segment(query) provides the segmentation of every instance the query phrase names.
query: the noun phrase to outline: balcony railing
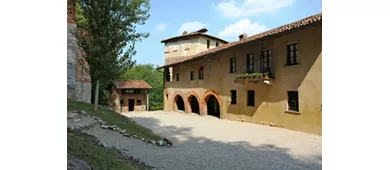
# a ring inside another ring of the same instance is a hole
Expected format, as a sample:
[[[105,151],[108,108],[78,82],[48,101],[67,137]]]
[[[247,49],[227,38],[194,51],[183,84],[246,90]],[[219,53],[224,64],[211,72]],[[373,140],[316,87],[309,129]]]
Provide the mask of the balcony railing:
[[[270,74],[267,72],[265,73],[252,73],[250,74],[248,73],[236,75],[236,79],[234,81],[235,83],[244,84],[250,83],[257,84],[259,83],[272,84],[273,82],[274,77]]]

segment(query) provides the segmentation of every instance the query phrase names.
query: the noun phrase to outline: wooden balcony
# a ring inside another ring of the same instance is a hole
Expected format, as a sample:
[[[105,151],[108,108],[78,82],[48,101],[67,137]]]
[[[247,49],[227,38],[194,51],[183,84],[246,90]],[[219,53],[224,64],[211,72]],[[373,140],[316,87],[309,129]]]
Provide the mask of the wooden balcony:
[[[261,83],[268,84],[273,84],[274,77],[270,76],[267,74],[258,73],[254,73],[250,74],[246,73],[247,74],[243,74],[237,75],[235,81],[234,79],[234,83],[245,84],[257,84]]]

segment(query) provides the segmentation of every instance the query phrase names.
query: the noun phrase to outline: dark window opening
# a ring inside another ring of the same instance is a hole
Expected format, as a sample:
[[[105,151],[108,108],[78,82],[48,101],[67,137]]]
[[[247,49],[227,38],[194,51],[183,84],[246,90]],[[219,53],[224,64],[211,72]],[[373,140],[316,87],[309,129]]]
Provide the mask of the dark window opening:
[[[124,104],[124,100],[120,100],[120,104],[123,105]]]
[[[231,58],[230,59],[230,73],[235,73],[236,71],[236,59],[237,58],[233,57]]]
[[[170,74],[169,69],[166,69],[165,74],[165,79],[166,81],[170,81]]]
[[[140,89],[122,89],[122,94],[140,94],[141,93]]]
[[[220,46],[219,45],[219,42],[216,42],[216,47]]]
[[[190,80],[194,80],[194,72],[192,70],[190,73]]]
[[[255,106],[255,94],[254,90],[248,90],[247,93],[247,106]]]
[[[267,73],[271,73],[271,51],[269,50],[265,50],[264,52],[263,50],[262,57],[262,64],[263,62],[262,66],[264,67],[262,67],[263,71],[262,72],[264,73],[269,72]]]
[[[199,72],[199,79],[203,79],[204,78],[203,75],[204,77],[203,67],[200,67]]]
[[[141,105],[141,100],[138,99],[136,102],[136,105]]]
[[[176,81],[179,81],[179,73],[176,73]]]
[[[297,43],[293,44],[291,44],[287,46],[287,65],[294,65],[298,64],[297,57],[298,59],[297,53],[298,49],[297,48]]]
[[[231,104],[237,104],[236,95],[236,90],[231,90]]]
[[[246,73],[254,73],[254,68],[255,66],[254,63],[255,65],[254,60],[254,54],[252,53],[253,54],[248,54],[247,57],[247,64]]]
[[[207,49],[209,49],[210,45],[210,40],[207,40]]]
[[[288,111],[300,112],[299,111],[299,105],[298,92],[296,91],[288,91]]]

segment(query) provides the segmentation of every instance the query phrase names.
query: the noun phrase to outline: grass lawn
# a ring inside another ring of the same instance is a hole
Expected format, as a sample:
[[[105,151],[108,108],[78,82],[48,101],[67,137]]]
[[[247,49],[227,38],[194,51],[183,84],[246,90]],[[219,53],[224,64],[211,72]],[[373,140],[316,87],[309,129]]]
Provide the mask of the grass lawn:
[[[111,125],[115,125],[121,129],[125,129],[128,133],[133,134],[137,134],[135,135],[141,136],[147,139],[159,140],[163,138],[154,133],[150,130],[136,123],[131,121],[126,117],[108,109],[99,107],[97,111],[93,111],[93,105],[91,104],[86,103],[82,102],[74,101],[68,99],[67,104],[67,109],[70,110],[84,110],[91,116],[99,117],[102,120],[107,122],[107,124]]]
[[[97,169],[104,170],[129,170],[148,169],[152,168],[140,162],[129,157],[125,157],[120,153],[114,150],[98,145],[97,140],[92,137],[85,134],[79,131],[69,130],[68,128],[67,137],[67,150],[68,154],[85,161],[95,170]]]

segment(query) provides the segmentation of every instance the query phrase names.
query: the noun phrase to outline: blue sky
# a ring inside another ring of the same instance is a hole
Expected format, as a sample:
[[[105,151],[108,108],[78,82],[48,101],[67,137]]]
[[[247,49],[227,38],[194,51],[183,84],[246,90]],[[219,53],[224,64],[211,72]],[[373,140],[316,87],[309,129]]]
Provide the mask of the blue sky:
[[[238,34],[245,33],[249,36],[289,23],[293,22],[311,15],[322,12],[322,0],[151,0],[150,18],[147,20],[145,25],[138,26],[137,30],[140,32],[149,32],[150,36],[140,42],[136,43],[137,54],[133,57],[137,62],[137,64],[143,64],[164,65],[164,45],[161,40],[181,34],[184,29],[188,32],[195,31],[201,28],[208,28],[207,34],[217,36],[230,42],[238,40]]]

